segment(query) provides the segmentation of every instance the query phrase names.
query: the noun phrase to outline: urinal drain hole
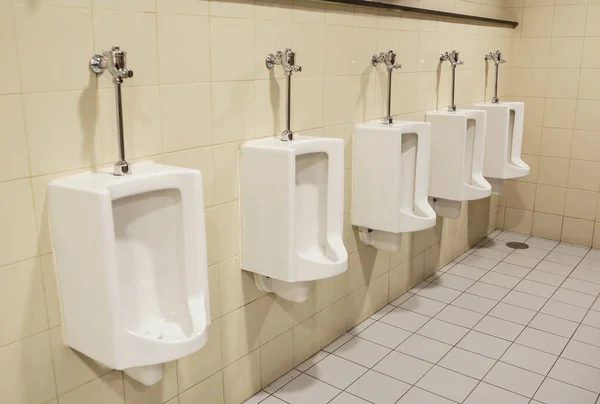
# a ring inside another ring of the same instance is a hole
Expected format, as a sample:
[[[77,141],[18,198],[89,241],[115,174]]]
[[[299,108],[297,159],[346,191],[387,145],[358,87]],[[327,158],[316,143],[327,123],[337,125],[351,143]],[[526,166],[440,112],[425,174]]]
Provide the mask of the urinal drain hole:
[[[525,243],[519,242],[507,242],[505,245],[510,248],[515,249],[528,249],[529,247],[530,246]]]

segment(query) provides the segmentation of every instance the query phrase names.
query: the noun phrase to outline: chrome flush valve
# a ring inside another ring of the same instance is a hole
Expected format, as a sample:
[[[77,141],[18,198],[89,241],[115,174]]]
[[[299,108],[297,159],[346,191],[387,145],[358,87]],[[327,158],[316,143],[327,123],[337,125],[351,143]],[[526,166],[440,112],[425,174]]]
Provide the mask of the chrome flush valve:
[[[454,69],[457,65],[462,65],[463,63],[464,62],[459,59],[459,54],[460,53],[455,50],[454,50],[450,52],[446,52],[445,54],[441,54],[440,59],[441,62],[448,60],[451,64]]]
[[[266,62],[266,67],[271,68],[275,65],[280,65],[284,68],[284,72],[288,77],[294,72],[302,72],[302,67],[295,64],[295,52],[288,48],[283,52],[278,50],[274,55],[272,54],[267,55]]]
[[[101,54],[94,55],[90,61],[90,66],[93,72],[97,74],[101,74],[107,69],[113,77],[114,84],[122,83],[124,79],[133,77],[133,71],[127,68],[126,57],[126,52],[121,50],[119,46],[113,46],[110,51],[107,51]]]
[[[373,66],[375,66],[379,63],[385,63],[388,71],[392,71],[394,69],[398,69],[402,67],[400,63],[396,63],[396,58],[397,54],[392,50],[391,50],[386,53],[382,52],[378,55],[373,55],[372,62]]]

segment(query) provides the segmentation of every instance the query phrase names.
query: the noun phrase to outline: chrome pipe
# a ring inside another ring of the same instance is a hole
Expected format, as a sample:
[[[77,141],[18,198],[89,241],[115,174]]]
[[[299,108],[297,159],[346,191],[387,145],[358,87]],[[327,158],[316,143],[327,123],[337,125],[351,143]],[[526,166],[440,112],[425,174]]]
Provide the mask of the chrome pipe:
[[[286,126],[281,135],[281,141],[292,141],[295,135],[291,129],[291,77],[294,72],[302,72],[302,67],[295,64],[295,53],[290,49],[286,49],[285,52],[278,51],[274,54],[267,55],[266,60],[266,65],[268,69],[272,68],[276,65],[282,65],[286,79]]]
[[[391,112],[392,84],[392,76],[393,70],[401,68],[401,65],[395,62],[396,54],[392,49],[386,53],[381,52],[379,55],[375,54],[371,60],[373,66],[377,66],[377,64],[381,63],[385,63],[387,70],[388,75],[387,80],[387,96],[386,115],[383,119],[383,123],[388,124],[392,124],[393,120]]]
[[[122,106],[122,93],[121,91],[122,79],[116,80],[115,78],[115,98],[117,119],[118,139],[118,143],[119,159],[114,165],[114,175],[125,175],[129,173],[129,164],[126,160],[125,152],[124,135],[123,113]]]
[[[450,112],[456,112],[455,95],[456,70],[456,67],[465,63],[459,59],[459,52],[452,50],[454,51],[444,53],[446,54],[441,54],[440,58],[440,62],[442,63],[447,60],[451,63],[452,73],[451,98],[451,103],[447,110]]]

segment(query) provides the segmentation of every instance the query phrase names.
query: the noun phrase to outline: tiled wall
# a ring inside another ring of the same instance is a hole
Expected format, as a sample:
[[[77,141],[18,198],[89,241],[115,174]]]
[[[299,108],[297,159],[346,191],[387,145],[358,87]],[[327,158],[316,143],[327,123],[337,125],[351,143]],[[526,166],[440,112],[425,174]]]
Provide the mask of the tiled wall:
[[[515,38],[512,44],[512,58],[504,75],[509,77],[511,98],[525,101],[526,107],[523,153],[532,170],[529,176],[519,181],[509,181],[500,201],[499,226],[519,232],[589,246],[600,247],[600,212],[597,207],[600,184],[600,55],[598,51],[600,42],[600,4],[591,0],[561,0],[515,0],[511,0],[510,13],[523,22],[515,32],[521,38]]]
[[[354,123],[383,116],[384,72],[370,66],[371,54],[395,48],[404,67],[395,75],[393,112],[398,118],[423,120],[425,111],[448,105],[449,67],[438,68],[439,53],[457,48],[466,64],[459,68],[457,101],[464,106],[490,97],[483,55],[491,50],[510,48],[512,29],[421,19],[417,16],[385,14],[304,1],[283,1],[109,0],[0,0],[0,271],[0,404],[145,404],[238,403],[302,361],[459,254],[495,228],[498,200],[491,198],[467,205],[458,220],[439,220],[436,228],[405,237],[403,252],[392,255],[361,246],[349,223],[352,133]],[[124,84],[124,107],[128,156],[201,169],[204,176],[212,321],[208,344],[197,354],[167,365],[164,382],[146,389],[116,371],[108,370],[62,345],[60,315],[46,211],[46,184],[52,179],[111,163],[117,155],[113,92],[108,76],[98,79],[88,71],[87,62],[93,54],[117,44],[129,52],[129,66],[136,74]],[[264,54],[286,47],[293,47],[304,72],[293,75],[293,128],[305,135],[341,137],[346,140],[345,243],[350,255],[346,274],[316,284],[307,303],[292,304],[258,292],[251,275],[240,271],[237,152],[242,140],[274,135],[283,126],[283,86],[281,70],[267,71],[264,66]]]

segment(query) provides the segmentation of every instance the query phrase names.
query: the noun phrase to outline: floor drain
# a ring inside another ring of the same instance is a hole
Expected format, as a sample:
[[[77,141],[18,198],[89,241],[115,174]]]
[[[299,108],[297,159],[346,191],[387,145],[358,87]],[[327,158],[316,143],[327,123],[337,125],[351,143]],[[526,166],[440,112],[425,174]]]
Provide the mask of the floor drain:
[[[506,245],[507,247],[515,249],[528,249],[529,247],[530,246],[526,244],[521,242],[507,242]]]

